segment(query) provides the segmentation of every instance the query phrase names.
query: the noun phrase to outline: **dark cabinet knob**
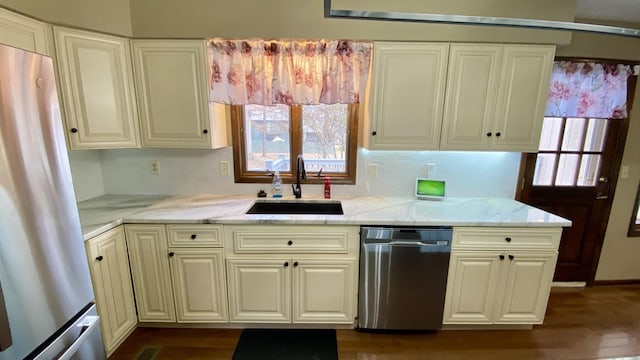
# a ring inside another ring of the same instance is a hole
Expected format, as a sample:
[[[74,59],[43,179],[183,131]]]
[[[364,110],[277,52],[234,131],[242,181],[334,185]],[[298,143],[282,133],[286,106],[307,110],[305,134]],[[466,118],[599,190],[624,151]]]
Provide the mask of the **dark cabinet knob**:
[[[72,128],[69,130],[73,133],[77,133],[78,131],[78,129],[76,128]]]
[[[169,252],[168,256],[169,254],[169,257],[172,257],[176,254],[173,252]]]
[[[290,246],[294,243],[292,242],[294,241],[290,240],[286,243]]]
[[[376,136],[377,134],[376,130],[375,132],[374,130],[372,133],[372,136]]]
[[[492,135],[492,133],[491,132],[487,132],[486,135],[487,137],[491,137]]]
[[[192,234],[190,238],[193,240],[196,239],[197,235],[196,234]]]
[[[505,256],[503,255],[499,255],[500,260],[504,260],[505,258]]]
[[[509,255],[509,259],[512,260],[514,260],[514,256],[513,255]]]
[[[299,263],[297,262],[298,261],[294,262],[293,266],[296,267],[298,267]]]
[[[204,129],[203,132],[204,134],[208,134],[208,129]]]
[[[507,242],[511,242],[512,240],[512,238],[510,237],[506,237],[505,240]]]
[[[502,136],[501,135],[501,132],[496,132],[495,136],[498,137]]]
[[[97,257],[96,256],[96,260],[101,261],[103,260],[103,256],[101,255]]]
[[[288,267],[289,266],[289,262],[285,262],[284,265],[284,267]]]

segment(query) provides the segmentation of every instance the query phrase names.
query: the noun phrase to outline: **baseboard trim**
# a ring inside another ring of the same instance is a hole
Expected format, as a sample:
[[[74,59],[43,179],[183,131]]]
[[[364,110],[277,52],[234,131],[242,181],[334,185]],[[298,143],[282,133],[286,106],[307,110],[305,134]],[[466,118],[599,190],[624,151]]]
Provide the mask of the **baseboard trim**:
[[[628,279],[624,280],[598,280],[594,281],[593,285],[601,286],[610,285],[625,285],[636,284],[640,284],[640,279]]]
[[[581,287],[586,287],[586,282],[552,282],[552,287],[570,287],[574,288]]]

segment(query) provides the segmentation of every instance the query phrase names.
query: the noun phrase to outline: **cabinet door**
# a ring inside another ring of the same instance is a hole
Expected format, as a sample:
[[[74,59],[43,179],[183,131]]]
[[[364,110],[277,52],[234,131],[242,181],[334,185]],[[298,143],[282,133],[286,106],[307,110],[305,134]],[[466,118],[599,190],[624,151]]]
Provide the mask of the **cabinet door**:
[[[283,258],[281,259],[228,259],[227,264],[230,322],[238,322],[290,323],[291,319],[291,308],[290,259]]]
[[[173,279],[177,318],[177,322],[228,322],[226,285],[224,271],[224,255],[222,249],[197,249],[190,250],[178,249],[172,250],[174,254],[170,259],[171,272]]]
[[[498,290],[495,312],[495,323],[541,324],[543,322],[554,271],[557,257],[556,253],[509,252],[505,261],[501,282],[505,285]]]
[[[455,150],[481,150],[486,149],[490,146],[493,134],[492,129],[495,114],[496,96],[500,71],[500,65],[502,49],[502,45],[482,44],[452,44],[450,49],[446,96],[444,110],[440,148]]]
[[[500,259],[501,252],[495,251],[474,252],[461,251],[451,253],[443,322],[445,324],[488,324],[492,322],[494,305],[498,283],[500,269],[505,260]]]
[[[136,87],[140,102],[141,139],[143,147],[211,148],[212,131],[210,118],[206,69],[205,46],[204,41],[169,40],[133,40],[133,46]]]
[[[293,323],[341,323],[350,324],[354,322],[356,290],[355,283],[355,260],[305,259],[297,259],[293,258]]]
[[[50,52],[47,43],[47,24],[9,11],[5,9],[0,8],[0,43],[12,46],[18,48],[50,56]]]
[[[131,269],[135,291],[135,296],[140,322],[176,322],[169,267],[167,243],[164,225],[126,225],[126,236],[129,253]]]
[[[376,42],[374,49],[373,67],[372,108],[372,119],[370,147],[376,150],[429,150],[438,149],[442,116],[449,45],[440,43],[394,43]]]
[[[502,71],[499,89],[495,124],[493,130],[494,136],[500,133],[500,137],[494,137],[493,149],[507,151],[536,152],[538,148],[542,126],[555,50],[555,46],[503,45]]]
[[[86,149],[138,147],[138,119],[133,84],[133,77],[130,61],[129,41],[127,39],[88,32],[55,27],[54,31],[59,71],[66,117],[67,135],[71,149]]]
[[[122,227],[119,227],[86,241],[86,246],[98,311],[101,321],[102,336],[107,354],[111,354],[128,336],[136,328],[137,320],[124,232]]]

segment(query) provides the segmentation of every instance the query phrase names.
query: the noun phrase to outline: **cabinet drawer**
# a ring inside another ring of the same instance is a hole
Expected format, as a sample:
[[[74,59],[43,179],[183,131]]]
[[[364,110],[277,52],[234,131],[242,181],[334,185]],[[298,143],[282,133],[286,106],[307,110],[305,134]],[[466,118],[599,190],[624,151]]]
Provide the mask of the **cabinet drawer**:
[[[562,230],[561,228],[488,228],[456,227],[453,232],[453,237],[452,248],[457,250],[468,249],[476,250],[481,249],[495,249],[499,250],[508,249],[526,249],[549,250],[554,251],[558,249]]]
[[[341,253],[346,254],[349,250],[349,236],[350,232],[345,228],[327,229],[327,227],[274,227],[271,226],[267,227],[255,227],[237,228],[232,231],[233,245],[235,253],[301,253],[305,252],[324,253]]]
[[[170,247],[222,247],[222,225],[167,225],[167,229]]]

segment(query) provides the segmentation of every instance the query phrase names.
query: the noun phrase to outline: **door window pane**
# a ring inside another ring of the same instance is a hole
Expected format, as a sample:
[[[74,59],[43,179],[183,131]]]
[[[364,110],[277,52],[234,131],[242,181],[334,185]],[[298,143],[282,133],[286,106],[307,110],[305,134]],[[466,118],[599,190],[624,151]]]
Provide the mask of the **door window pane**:
[[[318,172],[321,168],[324,173],[344,173],[346,169],[345,165],[348,147],[347,140],[348,116],[348,104],[334,104],[332,105],[305,105],[302,107],[303,147],[303,156],[305,160],[305,167],[307,171]]]
[[[533,185],[540,186],[549,186],[553,184],[554,171],[556,158],[556,154],[538,154],[536,162],[536,166],[534,174]]]
[[[539,150],[556,151],[558,148],[559,141],[562,124],[562,118],[549,117],[545,117],[544,119],[540,142]]]
[[[290,147],[289,134],[290,114],[289,107],[285,105],[270,106],[256,105],[244,105],[245,133],[244,135],[247,166],[247,170],[252,171],[289,171],[290,167],[289,161]]]
[[[582,156],[577,183],[578,186],[595,186],[599,175],[601,155],[594,155],[586,154]]]
[[[580,151],[582,147],[582,141],[585,128],[586,120],[585,118],[567,118],[565,126],[564,136],[563,137],[561,151]]]
[[[598,119],[590,118],[584,146],[584,151],[589,151],[600,152],[602,151],[608,123],[608,119]]]
[[[558,186],[570,186],[575,185],[576,179],[576,175],[578,168],[578,164],[580,156],[576,154],[561,154],[558,165],[558,169],[556,178],[555,183]]]

